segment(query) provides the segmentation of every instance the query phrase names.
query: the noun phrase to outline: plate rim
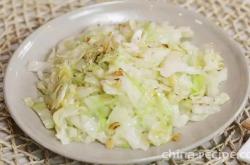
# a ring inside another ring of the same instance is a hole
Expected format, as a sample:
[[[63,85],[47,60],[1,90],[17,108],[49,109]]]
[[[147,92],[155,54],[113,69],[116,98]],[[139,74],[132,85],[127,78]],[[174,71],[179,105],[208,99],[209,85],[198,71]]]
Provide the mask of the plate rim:
[[[141,158],[137,158],[128,160],[121,162],[115,161],[117,162],[101,162],[98,160],[92,161],[85,159],[78,159],[72,156],[69,156],[59,150],[53,149],[48,145],[32,134],[27,132],[25,126],[21,124],[16,118],[14,111],[10,103],[10,99],[8,95],[8,88],[7,86],[8,82],[8,78],[10,74],[11,66],[17,58],[23,49],[26,44],[31,40],[47,26],[54,23],[56,21],[64,18],[65,17],[70,16],[89,9],[101,7],[107,5],[114,5],[123,3],[140,4],[145,5],[145,3],[138,1],[120,0],[115,1],[105,2],[95,4],[91,4],[66,13],[47,22],[32,32],[18,47],[13,54],[9,60],[5,73],[3,82],[3,86],[4,100],[10,114],[12,118],[20,129],[27,135],[36,142],[40,145],[49,150],[53,152],[68,158],[76,160],[82,162],[96,163],[107,164],[118,164],[139,163],[158,160],[163,158],[161,155],[152,156]],[[238,43],[236,42],[224,31],[202,15],[191,10],[186,9],[168,2],[165,2],[164,6],[170,6],[179,9],[184,10],[194,16],[206,21],[212,28],[221,33],[221,35],[225,38],[233,45],[234,49],[236,49],[241,53],[236,57],[241,59],[244,68],[246,68],[247,82],[246,90],[244,94],[244,98],[241,103],[239,107],[234,114],[229,120],[219,127],[212,133],[208,136],[203,138],[188,146],[176,151],[184,152],[192,149],[210,140],[217,135],[220,135],[226,127],[228,127],[236,118],[241,113],[242,113],[247,102],[249,95],[250,88],[249,79],[249,69],[248,60]],[[153,2],[155,6],[159,6],[159,3]]]

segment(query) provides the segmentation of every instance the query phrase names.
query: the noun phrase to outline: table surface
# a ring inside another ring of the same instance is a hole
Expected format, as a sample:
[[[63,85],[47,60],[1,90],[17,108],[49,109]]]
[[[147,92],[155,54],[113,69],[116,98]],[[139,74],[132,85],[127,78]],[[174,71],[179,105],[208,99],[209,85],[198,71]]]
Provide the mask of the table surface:
[[[44,148],[25,135],[18,127],[9,115],[7,107],[4,103],[3,90],[3,82],[5,69],[11,56],[20,43],[33,31],[48,21],[60,15],[73,10],[90,4],[102,2],[104,0],[0,0],[0,164],[76,164],[86,164],[65,158],[50,151]],[[172,3],[201,14],[227,32],[229,36],[239,43],[244,53],[249,59],[250,55],[250,1],[246,0],[171,0],[154,0],[158,3]],[[225,164],[245,164],[237,159],[235,154],[248,138],[249,136],[248,132],[241,126],[241,122],[249,116],[250,108],[250,103],[248,102],[243,113],[228,127],[224,131],[222,134],[215,137],[192,151],[199,154],[192,155],[181,159],[174,159],[157,161],[149,164]],[[225,154],[215,157],[208,156],[212,153],[218,154],[223,152],[232,154]]]

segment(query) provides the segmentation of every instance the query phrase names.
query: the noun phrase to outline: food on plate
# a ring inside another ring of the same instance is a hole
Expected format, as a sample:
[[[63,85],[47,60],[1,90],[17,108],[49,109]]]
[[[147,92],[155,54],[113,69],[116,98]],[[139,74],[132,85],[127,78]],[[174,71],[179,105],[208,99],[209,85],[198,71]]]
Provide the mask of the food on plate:
[[[87,143],[95,141],[101,142],[108,148],[121,147],[146,150],[151,146],[158,146],[166,143],[171,140],[177,141],[181,138],[179,133],[174,131],[175,128],[183,127],[190,121],[198,121],[203,120],[208,116],[219,111],[222,104],[229,100],[229,96],[225,93],[220,91],[220,84],[227,79],[227,71],[222,58],[212,47],[199,48],[192,43],[193,31],[188,27],[175,27],[165,23],[157,23],[149,21],[130,21],[125,23],[110,25],[98,25],[89,27],[81,34],[64,40],[55,48],[51,52],[45,61],[33,61],[28,64],[28,69],[36,73],[38,78],[37,87],[39,94],[38,98],[26,98],[24,102],[38,114],[46,128],[55,130],[56,136],[64,145],[73,142],[83,142]]]

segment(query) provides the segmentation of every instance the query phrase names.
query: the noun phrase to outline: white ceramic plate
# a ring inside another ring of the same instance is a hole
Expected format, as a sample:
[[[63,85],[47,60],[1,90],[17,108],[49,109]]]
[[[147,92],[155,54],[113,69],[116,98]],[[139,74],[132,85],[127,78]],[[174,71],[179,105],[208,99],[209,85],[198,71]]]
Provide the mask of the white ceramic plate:
[[[81,161],[112,164],[117,163],[131,163],[155,160],[161,158],[161,154],[165,151],[172,150],[187,150],[197,146],[221,132],[229,125],[240,112],[246,101],[249,81],[246,61],[239,48],[221,31],[202,17],[186,10],[170,5],[148,4],[136,2],[120,1],[105,3],[91,6],[74,11],[58,18],[44,25],[27,38],[16,51],[11,60],[7,69],[5,80],[5,99],[10,112],[13,118],[23,131],[40,144],[49,149],[64,156]],[[55,47],[58,42],[67,37],[80,32],[88,25],[100,23],[102,24],[123,22],[130,19],[161,21],[167,21],[173,25],[177,25],[190,26],[195,32],[194,42],[199,45],[207,43],[213,42],[216,50],[220,52],[224,59],[229,73],[228,80],[224,86],[224,90],[230,95],[231,100],[223,106],[222,111],[210,116],[206,120],[199,122],[191,123],[179,130],[182,135],[181,141],[177,142],[173,142],[157,147],[152,147],[147,151],[116,148],[112,150],[106,149],[102,144],[96,143],[86,144],[78,143],[74,143],[67,145],[63,145],[55,138],[54,134],[46,129],[42,124],[38,116],[24,104],[23,99],[29,96],[36,96],[35,82],[37,81],[35,75],[28,71],[26,66],[29,61],[36,60],[43,60],[52,47]]]

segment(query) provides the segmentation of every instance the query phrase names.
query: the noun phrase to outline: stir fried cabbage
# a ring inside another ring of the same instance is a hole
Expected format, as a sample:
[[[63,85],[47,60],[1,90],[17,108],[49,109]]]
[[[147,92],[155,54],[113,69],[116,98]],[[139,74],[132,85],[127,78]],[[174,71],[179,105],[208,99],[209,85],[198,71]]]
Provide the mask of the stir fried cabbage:
[[[200,49],[190,42],[194,33],[187,27],[175,27],[165,23],[156,23],[148,21],[130,21],[125,23],[114,25],[99,25],[89,27],[80,35],[64,40],[55,48],[51,52],[45,61],[34,61],[29,63],[28,69],[36,73],[38,77],[37,88],[39,92],[39,98],[26,98],[24,102],[38,114],[46,128],[54,130],[58,139],[64,144],[72,142],[82,142],[89,143],[95,141],[105,144],[107,148],[121,147],[147,150],[151,145],[158,146],[171,140],[174,134],[174,128],[183,127],[190,121],[199,121],[216,112],[220,111],[220,106],[230,99],[226,93],[220,91],[220,84],[227,79],[227,70],[220,55],[210,47]]]

